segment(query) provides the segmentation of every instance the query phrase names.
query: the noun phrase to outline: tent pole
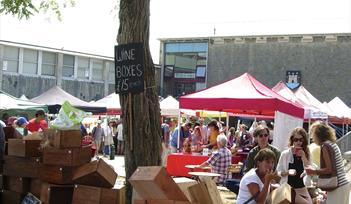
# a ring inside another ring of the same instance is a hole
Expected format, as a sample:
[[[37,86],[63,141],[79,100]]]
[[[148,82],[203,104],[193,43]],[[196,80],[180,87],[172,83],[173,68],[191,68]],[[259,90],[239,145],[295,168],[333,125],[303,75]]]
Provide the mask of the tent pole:
[[[179,109],[178,122],[178,136],[177,141],[178,139],[177,144],[177,152],[179,152],[180,144],[179,145],[180,141],[180,137],[181,125],[181,112]]]
[[[226,121],[226,125],[227,127],[226,131],[226,135],[228,135],[229,125],[229,115],[227,112]]]
[[[311,119],[309,116],[308,125],[308,131],[310,129],[311,123]],[[307,134],[308,138],[307,137],[308,143],[309,145],[310,143],[310,134]]]

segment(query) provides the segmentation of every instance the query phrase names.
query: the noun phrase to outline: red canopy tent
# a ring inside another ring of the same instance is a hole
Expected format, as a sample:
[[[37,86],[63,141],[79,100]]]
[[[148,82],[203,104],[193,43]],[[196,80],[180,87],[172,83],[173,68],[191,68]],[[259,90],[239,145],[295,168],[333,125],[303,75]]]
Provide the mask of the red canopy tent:
[[[289,101],[261,83],[248,73],[246,73],[238,77],[223,83],[198,92],[180,97],[180,108],[189,109],[208,110],[212,110],[242,114],[258,115],[275,116],[275,110],[299,118],[304,118],[304,109],[300,106]]]

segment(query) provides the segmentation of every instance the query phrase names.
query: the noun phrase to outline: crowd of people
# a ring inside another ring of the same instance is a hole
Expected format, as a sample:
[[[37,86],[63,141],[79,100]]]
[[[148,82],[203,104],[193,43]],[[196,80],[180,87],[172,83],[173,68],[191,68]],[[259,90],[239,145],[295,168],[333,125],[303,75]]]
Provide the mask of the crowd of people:
[[[219,122],[214,120],[210,121],[206,126],[201,118],[199,122],[193,123],[188,122],[181,125],[180,128],[176,127],[173,132],[170,132],[170,127],[164,124],[166,132],[162,132],[163,143],[165,148],[169,147],[170,152],[197,153],[201,152],[205,149],[209,149],[213,151],[208,160],[199,165],[200,168],[210,166],[213,172],[221,175],[215,180],[218,185],[224,185],[237,194],[237,203],[264,203],[268,200],[270,192],[278,185],[289,184],[292,190],[292,203],[311,203],[315,202],[307,187],[312,186],[312,175],[324,176],[329,175],[333,172],[333,162],[334,164],[338,182],[334,189],[324,189],[327,193],[326,203],[332,203],[349,204],[350,182],[347,180],[339,148],[336,143],[335,131],[326,122],[320,121],[315,122],[310,128],[310,136],[303,127],[297,127],[290,132],[288,146],[285,150],[281,151],[272,145],[273,137],[271,136],[273,132],[273,127],[271,123],[267,123],[263,121],[253,125],[249,130],[245,124],[241,124],[238,129],[232,127],[228,129]],[[232,155],[235,154],[238,148],[245,151],[248,151],[248,155],[243,165],[243,173],[241,179],[232,179],[231,174],[228,170],[232,163]]]
[[[101,153],[105,156],[109,155],[112,149],[110,145],[114,145],[114,153],[118,155],[124,155],[124,150],[123,127],[121,120],[109,120],[107,125],[103,127],[102,125],[102,121],[100,118],[97,121],[95,126],[89,131],[87,130],[86,126],[81,123],[80,125],[80,129],[82,136],[82,143],[87,144],[92,144],[95,151],[95,156]],[[26,136],[32,134],[36,132],[41,132],[48,128],[48,121],[50,120],[46,113],[41,108],[35,112],[35,117],[30,119],[24,116],[11,116],[5,112],[2,116],[0,122],[1,131],[0,132],[0,140],[3,141],[4,136],[3,132],[3,128],[9,126],[15,128],[17,132],[21,135]],[[1,143],[0,149],[4,146]]]

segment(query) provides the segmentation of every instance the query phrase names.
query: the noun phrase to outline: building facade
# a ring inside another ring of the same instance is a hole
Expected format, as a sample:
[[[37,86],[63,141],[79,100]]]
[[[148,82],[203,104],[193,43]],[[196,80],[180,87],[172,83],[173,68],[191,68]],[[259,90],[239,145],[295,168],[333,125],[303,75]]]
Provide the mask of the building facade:
[[[191,38],[161,39],[160,72],[160,95],[165,96],[170,95],[177,96],[194,92],[221,83],[239,76],[246,72],[251,74],[265,85],[271,88],[280,81],[286,81],[288,71],[296,71],[300,73],[299,82],[317,98],[321,101],[329,101],[338,95],[347,105],[351,106],[351,33],[346,34],[327,34],[293,35],[247,36],[217,37]]]
[[[56,85],[60,87],[69,93],[85,101],[97,100],[102,98],[115,90],[114,84],[115,78],[114,58],[90,54],[57,49],[20,43],[5,41],[0,41],[0,89],[14,96],[19,97],[24,94],[29,98],[35,97]]]

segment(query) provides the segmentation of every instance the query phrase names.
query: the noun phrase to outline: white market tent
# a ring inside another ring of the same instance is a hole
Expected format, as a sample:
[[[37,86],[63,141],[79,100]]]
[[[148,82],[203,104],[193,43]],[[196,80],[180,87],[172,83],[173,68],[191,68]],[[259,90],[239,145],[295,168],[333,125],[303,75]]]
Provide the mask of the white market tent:
[[[321,109],[322,103],[317,99],[309,92],[302,86],[301,85],[295,93],[290,89],[290,88],[286,86],[284,82],[280,81],[271,89],[276,92],[280,95],[289,100],[295,103],[297,103],[303,107],[305,111],[304,114],[304,119],[321,118],[328,118],[328,114]]]
[[[10,95],[2,91],[0,91],[0,110],[14,110],[21,109],[19,110],[29,109],[33,109],[42,108],[47,109],[47,107],[46,105],[28,101],[27,100],[23,100]]]
[[[161,115],[164,116],[178,116],[179,114],[180,109],[179,108],[179,103],[174,97],[170,96],[167,97],[161,101],[160,102]]]
[[[119,115],[121,114],[121,110],[120,99],[119,95],[115,93],[113,93],[101,99],[94,102],[91,102],[92,105],[103,107],[106,107],[108,116],[109,115]]]
[[[331,100],[328,104],[328,107],[339,116],[345,119],[350,120],[351,120],[351,110],[339,97],[335,97],[335,98]]]
[[[83,110],[87,112],[97,113],[106,112],[106,108],[104,107],[99,106],[95,106],[76,97],[68,93],[57,86],[54,86],[48,90],[38,96],[31,99],[30,101],[32,102],[45,104],[48,106],[50,114],[51,113],[58,113],[59,109],[60,109],[61,105],[64,101],[68,101],[71,105],[75,107]]]

